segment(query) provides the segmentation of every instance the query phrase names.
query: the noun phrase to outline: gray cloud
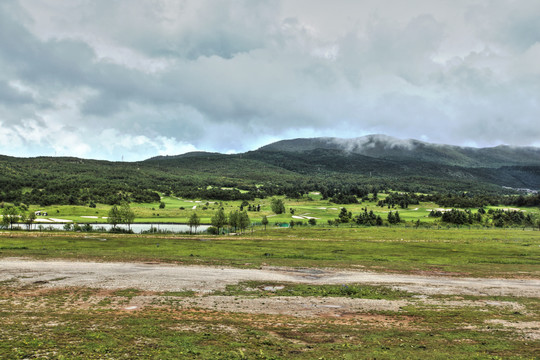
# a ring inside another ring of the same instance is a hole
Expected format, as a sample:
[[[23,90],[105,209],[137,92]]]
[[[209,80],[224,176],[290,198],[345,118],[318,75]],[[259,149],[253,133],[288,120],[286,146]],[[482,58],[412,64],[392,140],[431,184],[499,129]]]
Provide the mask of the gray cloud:
[[[0,145],[0,153],[19,155],[74,155],[118,160],[121,153],[129,160],[196,149],[215,151],[245,151],[280,138],[306,136],[356,137],[372,133],[464,145],[539,144],[538,109],[540,102],[540,27],[535,20],[540,14],[540,6],[534,1],[464,1],[451,2],[414,0],[405,4],[399,1],[293,1],[184,1],[150,0],[94,1],[10,0],[0,3],[0,136],[13,139]]]

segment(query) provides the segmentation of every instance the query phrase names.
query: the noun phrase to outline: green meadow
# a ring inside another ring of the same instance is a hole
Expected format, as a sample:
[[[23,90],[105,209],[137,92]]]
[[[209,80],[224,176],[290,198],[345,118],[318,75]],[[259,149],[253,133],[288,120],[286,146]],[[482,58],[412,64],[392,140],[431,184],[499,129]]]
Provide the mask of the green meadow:
[[[429,217],[431,210],[442,209],[437,204],[424,202],[417,205],[409,205],[407,209],[381,207],[377,205],[377,201],[385,198],[387,194],[380,194],[377,200],[371,199],[358,204],[337,205],[327,200],[322,200],[318,193],[311,193],[299,199],[288,199],[281,197],[285,205],[285,213],[279,215],[272,212],[271,205],[271,198],[257,199],[248,203],[255,206],[260,205],[260,211],[248,211],[252,223],[260,223],[263,216],[267,216],[270,226],[280,223],[288,223],[292,220],[307,225],[309,218],[315,218],[318,225],[327,225],[328,220],[332,220],[338,217],[342,207],[346,208],[347,212],[351,212],[354,217],[366,209],[386,220],[389,212],[399,212],[403,225],[411,225],[419,220],[424,226],[449,226],[445,224],[437,224],[440,219]],[[198,199],[191,200],[165,196],[160,200],[165,204],[165,208],[160,208],[160,202],[137,204],[131,204],[136,223],[187,223],[190,216],[195,212],[201,218],[201,224],[211,224],[211,218],[221,206],[226,214],[240,209],[242,201],[217,201]],[[33,205],[29,207],[29,211],[44,211],[49,214],[44,217],[38,217],[37,221],[44,219],[56,219],[69,220],[79,223],[106,223],[110,205],[96,204],[96,209],[84,206],[57,205],[42,207]],[[540,209],[536,207],[523,207],[518,209],[536,217],[540,217]],[[485,209],[506,209],[509,207],[501,206],[495,207],[491,206]],[[350,227],[353,223],[339,225],[343,227]],[[479,209],[470,209],[474,214]]]
[[[114,261],[152,261],[188,264],[221,265],[240,267],[258,267],[264,265],[308,267],[362,268],[371,270],[410,273],[427,271],[439,274],[448,274],[472,276],[501,276],[505,277],[536,276],[540,273],[540,232],[535,230],[509,229],[486,229],[450,228],[432,229],[407,227],[307,227],[269,228],[265,231],[262,227],[242,235],[221,236],[203,235],[123,235],[103,233],[32,232],[18,231],[0,233],[0,257],[61,258],[83,260]]]

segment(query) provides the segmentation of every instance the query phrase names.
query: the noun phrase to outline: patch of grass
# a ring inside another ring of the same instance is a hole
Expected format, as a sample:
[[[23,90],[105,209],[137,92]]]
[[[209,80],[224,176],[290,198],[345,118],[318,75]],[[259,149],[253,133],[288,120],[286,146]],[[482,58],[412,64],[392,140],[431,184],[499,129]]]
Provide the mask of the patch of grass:
[[[164,296],[173,297],[193,297],[197,294],[194,291],[190,290],[186,290],[182,291],[170,291],[161,293],[160,295]]]
[[[247,281],[232,285],[227,285],[225,291],[217,291],[211,295],[221,295],[234,296],[238,295],[259,296],[291,296],[314,297],[340,297],[370,299],[380,299],[393,300],[412,297],[414,294],[404,291],[393,289],[389,287],[354,284],[334,285],[315,285],[282,283],[276,283],[252,281]]]
[[[124,289],[118,290],[113,293],[114,296],[125,297],[129,299],[134,298],[132,297],[138,296],[141,292],[140,290],[132,288],[127,288],[129,289]]]

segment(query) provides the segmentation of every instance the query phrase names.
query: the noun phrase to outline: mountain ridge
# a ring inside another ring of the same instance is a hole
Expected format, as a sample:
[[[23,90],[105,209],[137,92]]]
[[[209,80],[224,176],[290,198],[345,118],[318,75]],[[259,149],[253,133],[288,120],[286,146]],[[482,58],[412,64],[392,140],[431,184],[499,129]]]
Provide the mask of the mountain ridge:
[[[358,154],[380,159],[391,160],[410,160],[439,163],[447,165],[473,167],[490,167],[536,165],[540,165],[540,148],[530,146],[516,147],[505,145],[480,148],[430,143],[412,139],[403,140],[385,135],[376,134],[353,138],[342,138],[328,137],[291,139],[278,141],[261,147],[255,151],[279,151],[300,153],[317,149],[339,150],[347,154]]]
[[[157,195],[153,191],[194,196],[205,189],[238,188],[257,194],[282,194],[292,189],[316,190],[322,188],[373,187],[427,193],[438,192],[509,193],[508,188],[540,190],[540,148],[499,146],[492,148],[469,148],[431,144],[415,140],[400,140],[382,135],[351,139],[323,138],[304,138],[285,140],[240,154],[223,154],[200,151],[170,156],[159,156],[136,162],[116,162],[68,157],[19,158],[0,155],[0,201],[23,201],[33,203],[79,203],[87,201],[114,203],[128,196],[139,201],[154,199]]]

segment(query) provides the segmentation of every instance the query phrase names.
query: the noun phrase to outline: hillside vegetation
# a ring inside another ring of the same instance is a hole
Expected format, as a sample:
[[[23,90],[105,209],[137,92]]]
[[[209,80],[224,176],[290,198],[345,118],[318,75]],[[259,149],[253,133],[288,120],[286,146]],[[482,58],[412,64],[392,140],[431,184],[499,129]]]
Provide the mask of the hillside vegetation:
[[[296,196],[312,191],[322,191],[330,196],[338,194],[359,196],[374,189],[430,193],[443,193],[506,194],[513,193],[512,188],[540,189],[540,149],[531,147],[515,148],[504,146],[480,149],[430,144],[414,140],[400,140],[376,135],[354,139],[325,138],[285,140],[242,154],[229,155],[199,152],[175,156],[157,157],[138,162],[114,162],[63,157],[20,158],[0,156],[0,201],[47,205],[55,204],[74,205],[87,205],[93,203],[117,204],[125,200],[132,202],[150,202],[159,200],[158,193],[191,198],[226,200],[249,200],[276,195]]]

